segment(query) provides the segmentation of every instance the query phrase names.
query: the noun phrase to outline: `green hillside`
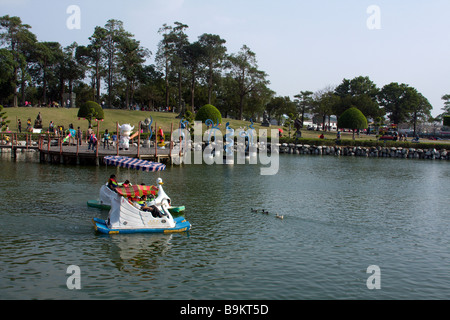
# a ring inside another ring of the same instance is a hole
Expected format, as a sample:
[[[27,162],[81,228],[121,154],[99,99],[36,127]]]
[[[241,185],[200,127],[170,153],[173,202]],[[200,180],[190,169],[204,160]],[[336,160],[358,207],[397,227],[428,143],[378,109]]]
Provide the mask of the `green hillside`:
[[[17,107],[19,108],[5,108],[8,118],[11,121],[9,126],[11,131],[17,132],[17,120],[20,119],[22,123],[22,129],[26,128],[26,122],[29,117],[33,123],[40,112],[43,122],[42,121],[44,131],[47,131],[50,121],[54,122],[55,126],[63,125],[67,129],[71,123],[75,129],[79,126],[83,130],[87,130],[89,121],[77,118],[78,108],[57,108]],[[152,126],[162,127],[165,132],[170,132],[172,123],[174,128],[178,128],[180,120],[176,118],[178,113],[138,111],[111,109],[104,109],[105,117],[104,121],[100,122],[100,131],[107,129],[111,132],[116,131],[116,123],[123,124],[128,124],[137,127],[140,121],[144,121],[147,118],[152,117],[153,121]],[[222,132],[225,132],[225,124],[230,121],[230,127],[237,129],[240,127],[245,128],[251,124],[250,122],[230,119],[223,119],[221,127]],[[259,124],[255,124],[254,128],[258,130],[263,127]],[[271,127],[271,129],[276,129],[279,127]]]

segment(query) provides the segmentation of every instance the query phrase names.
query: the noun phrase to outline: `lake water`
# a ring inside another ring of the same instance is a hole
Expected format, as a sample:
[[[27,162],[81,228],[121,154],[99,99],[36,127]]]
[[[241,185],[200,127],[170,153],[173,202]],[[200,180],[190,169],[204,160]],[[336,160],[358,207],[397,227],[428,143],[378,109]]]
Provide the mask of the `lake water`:
[[[450,163],[441,161],[280,155],[280,172],[273,176],[261,176],[258,165],[211,166],[199,165],[172,167],[161,173],[146,173],[108,167],[56,166],[27,161],[12,162],[8,155],[2,155],[0,175],[0,197],[2,204],[0,215],[0,299],[167,299],[186,300],[223,299],[256,300],[351,299],[450,299]],[[186,218],[193,224],[190,233],[166,235],[141,234],[108,236],[96,234],[91,221],[92,217],[107,218],[107,212],[87,207],[86,200],[97,199],[99,189],[112,173],[136,183],[154,184],[157,177],[163,177],[165,189],[175,205],[186,205]],[[68,278],[67,267],[77,265],[81,273],[81,290],[68,290],[66,283]],[[366,271],[372,265],[378,266],[380,289],[368,290],[367,281],[373,274]],[[269,215],[251,212],[251,208],[268,209]],[[274,217],[276,213],[284,216],[283,221]]]

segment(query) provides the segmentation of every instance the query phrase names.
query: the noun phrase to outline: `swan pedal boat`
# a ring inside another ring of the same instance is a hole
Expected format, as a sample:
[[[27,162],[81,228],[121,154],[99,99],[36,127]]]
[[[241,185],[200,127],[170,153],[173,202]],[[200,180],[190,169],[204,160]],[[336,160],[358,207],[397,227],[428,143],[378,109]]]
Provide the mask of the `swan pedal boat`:
[[[185,232],[191,230],[191,224],[182,216],[174,218],[169,210],[170,206],[170,199],[164,191],[162,187],[162,181],[159,177],[157,181],[159,185],[157,198],[148,203],[149,206],[156,206],[162,214],[162,217],[154,217],[151,212],[141,210],[139,206],[128,199],[128,197],[135,196],[142,196],[142,194],[148,194],[152,191],[152,187],[138,185],[134,186],[116,188],[117,192],[112,191],[108,193],[111,209],[110,208],[108,219],[104,220],[97,218],[92,220],[96,231],[105,234],[119,234],[142,233],[170,233]]]
[[[106,183],[105,185],[104,184],[100,189],[99,200],[88,200],[87,202],[87,206],[90,207],[99,209],[104,210],[110,210],[111,208],[111,202],[110,197],[114,195],[116,193],[108,187]],[[186,206],[169,206],[168,209],[171,214],[175,217],[179,216],[184,215],[185,207]],[[119,184],[120,187],[123,184]]]

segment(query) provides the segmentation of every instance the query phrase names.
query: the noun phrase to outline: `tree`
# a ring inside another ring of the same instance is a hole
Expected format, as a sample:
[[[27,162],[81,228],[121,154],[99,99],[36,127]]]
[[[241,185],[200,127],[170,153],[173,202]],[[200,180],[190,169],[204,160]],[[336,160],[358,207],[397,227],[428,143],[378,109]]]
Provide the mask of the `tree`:
[[[379,90],[375,84],[367,77],[360,76],[350,80],[344,78],[341,84],[335,88],[335,93],[339,96],[343,97],[349,95],[351,96],[366,95],[375,100]]]
[[[182,119],[182,120],[185,125],[185,129],[187,129],[188,130],[190,134],[194,134],[194,128],[195,116],[191,111],[187,110],[186,111]],[[186,124],[187,122],[187,126],[186,128]]]
[[[78,115],[76,115],[80,118],[84,118],[88,120],[90,126],[93,119],[101,120],[104,119],[104,112],[100,105],[98,103],[91,101],[87,101],[86,103],[82,104],[80,108],[79,107]]]
[[[13,93],[13,106],[18,107],[18,94],[17,90],[18,84],[18,74],[20,69],[24,70],[26,60],[23,51],[24,47],[36,41],[36,36],[28,30],[32,27],[23,23],[19,17],[11,17],[6,15],[0,18],[0,30],[3,31],[0,35],[0,45],[6,45],[10,51],[13,57],[14,65],[13,63],[12,77],[10,81]]]
[[[94,98],[97,103],[100,103],[101,80],[105,73],[105,57],[103,51],[106,42],[107,30],[104,28],[97,26],[94,31],[93,35],[89,37],[90,43],[88,46],[78,46],[76,53],[76,57],[80,64],[85,65],[87,69],[91,71],[91,85],[94,91]]]
[[[385,121],[384,117],[376,117],[374,120],[375,131],[378,135],[379,129],[379,128],[383,126],[384,124],[384,119]]]
[[[409,94],[414,96],[414,98],[410,98],[411,103],[410,108],[410,112],[412,123],[413,121],[414,136],[416,136],[416,129],[417,125],[420,120],[426,120],[431,118],[431,114],[432,106],[426,98],[422,94],[417,92],[413,87],[408,89]]]
[[[155,65],[150,65],[146,66],[143,66],[138,75],[138,86],[136,90],[135,97],[136,102],[143,106],[148,106],[149,110],[153,110],[156,106],[160,106],[164,105],[164,81],[163,74],[157,71]]]
[[[445,101],[444,103],[444,107],[441,110],[445,111],[441,114],[438,116],[441,118],[446,115],[450,115],[450,94],[443,95],[441,99]]]
[[[106,74],[108,97],[108,104],[111,108],[115,102],[117,94],[116,85],[118,82],[118,61],[119,47],[121,42],[126,41],[125,38],[131,38],[133,35],[125,30],[123,26],[123,22],[119,20],[111,19],[107,21],[105,26],[106,34],[104,38],[104,51],[106,58]]]
[[[237,54],[232,54],[228,59],[229,62],[227,66],[230,70],[229,75],[236,81],[238,89],[237,93],[239,97],[239,119],[243,121],[244,105],[245,99],[260,83],[267,84],[270,82],[266,80],[267,74],[263,71],[258,70],[257,62],[255,53],[250,50],[245,44]]]
[[[261,82],[257,84],[255,88],[249,95],[246,101],[244,109],[245,111],[244,115],[248,118],[255,120],[259,116],[263,115],[267,105],[273,97],[275,93],[269,88],[268,88],[266,84]],[[291,104],[291,108],[287,108],[288,112],[292,112],[292,108],[294,108],[294,104]]]
[[[398,124],[404,122],[412,122],[414,129],[414,135],[415,133],[417,124],[419,120],[425,120],[432,115],[431,114],[432,106],[425,97],[414,88],[409,86],[406,84],[390,83],[382,89],[379,95],[380,104],[383,105],[386,111],[389,115],[390,120],[395,124]]]
[[[313,98],[312,113],[321,118],[322,124],[322,130],[325,130],[326,121],[327,117],[329,118],[333,113],[334,107],[337,102],[338,98],[334,93],[333,87],[325,87],[325,88],[317,91],[313,94]]]
[[[362,112],[358,109],[354,107],[348,109],[339,117],[338,122],[338,128],[341,128],[352,129],[353,133],[353,140],[355,140],[355,130],[360,130],[369,128],[368,127],[368,123],[366,118]]]
[[[450,116],[443,116],[443,125],[446,126],[450,127]]]
[[[81,81],[78,81],[74,83],[73,91],[76,95],[76,100],[79,102],[88,101],[92,101],[95,99],[95,95],[92,89],[92,87],[85,82]],[[79,107],[80,103],[79,104],[78,102],[77,107]]]
[[[309,91],[301,91],[300,94],[295,95],[294,97],[298,99],[296,101],[298,104],[298,111],[301,115],[301,120],[302,128],[304,125],[305,113],[309,112],[313,105],[313,100],[312,98],[313,92]]]
[[[408,94],[408,90],[409,86],[406,84],[390,83],[382,88],[378,96],[379,101],[381,106],[383,106],[390,119],[393,124],[398,124],[407,120],[410,109],[410,102],[408,99],[414,98],[412,94]]]
[[[22,54],[24,58],[24,63],[20,64],[19,76],[18,80],[20,84],[20,88],[21,98],[20,105],[25,105],[27,92],[27,85],[30,86],[32,85],[31,70],[33,63],[32,59],[34,50],[35,52],[37,41],[36,36],[30,32],[29,34],[28,41],[24,42],[20,49]]]
[[[169,107],[170,77],[173,73],[177,79],[178,93],[178,112],[181,112],[182,100],[182,83],[184,68],[185,65],[183,60],[186,46],[189,45],[188,37],[184,32],[189,26],[176,21],[174,27],[164,24],[162,28],[160,28],[158,32],[162,34],[163,38],[158,45],[158,50],[156,54],[156,62],[159,70],[163,72],[165,76],[166,96],[166,107]]]
[[[2,110],[4,109],[2,105],[0,105],[0,132],[5,131],[6,126],[10,123],[10,121],[6,119],[8,118],[6,114],[7,113]]]
[[[169,107],[170,83],[169,84],[170,62],[170,58],[173,53],[173,49],[168,39],[168,34],[172,28],[166,24],[164,24],[163,27],[158,30],[158,34],[162,34],[163,38],[158,44],[158,48],[155,59],[158,70],[164,74],[165,82],[165,107]]]
[[[277,119],[278,123],[282,122],[281,121],[281,117],[286,114],[295,113],[296,109],[296,106],[294,102],[290,100],[290,97],[283,97],[277,96],[279,97],[273,97],[269,102],[266,107],[266,109],[268,113],[270,118],[274,115]]]
[[[335,94],[340,98],[334,106],[334,112],[338,117],[347,109],[351,107],[355,107],[357,108],[366,115],[373,118],[384,115],[378,104],[377,97],[379,90],[373,82],[367,77],[360,76],[350,80],[345,78],[343,81],[335,90]]]
[[[64,97],[66,85],[66,81],[68,84],[68,93],[71,94],[73,93],[73,86],[75,81],[84,79],[85,73],[85,68],[79,62],[76,58],[76,53],[78,46],[76,42],[64,48],[61,55],[56,68],[57,72],[60,82],[60,99],[64,107],[66,103]]]
[[[186,68],[189,70],[190,76],[191,109],[190,112],[194,112],[195,102],[195,88],[198,75],[199,76],[201,64],[202,60],[205,59],[205,55],[206,53],[205,49],[199,41],[193,43],[186,46],[184,56],[185,54],[185,62]]]
[[[126,81],[126,92],[125,105],[128,107],[130,104],[130,95],[133,101],[134,94],[136,87],[136,83],[138,79],[139,74],[141,71],[146,58],[150,56],[150,51],[140,46],[140,42],[131,38],[125,37],[120,40],[119,44],[118,65],[120,69],[120,72]]]
[[[222,39],[217,35],[209,34],[205,33],[200,36],[198,41],[203,48],[204,52],[203,59],[203,64],[206,66],[205,77],[208,89],[208,104],[212,104],[212,91],[217,78],[218,74],[221,69],[226,58],[226,53],[227,49],[224,45],[226,42],[226,40]]]
[[[296,119],[296,117],[293,113],[289,113],[287,118],[284,123],[284,129],[285,127],[288,131],[289,138],[291,138],[291,134],[292,126],[294,123]]]
[[[228,74],[220,79],[220,84],[217,88],[217,93],[216,104],[217,108],[221,111],[225,118],[229,118],[231,116],[237,118],[239,111],[239,98],[236,93],[238,89],[238,83]]]
[[[58,42],[38,42],[36,45],[36,49],[33,59],[34,64],[31,71],[33,77],[35,82],[41,84],[41,88],[42,92],[41,96],[41,100],[43,104],[47,103],[50,84],[54,89],[54,85],[57,81],[56,68],[61,61],[63,54],[61,46]]]
[[[4,103],[3,101],[9,97],[14,94],[14,85],[13,87],[14,77],[13,75],[14,71],[15,63],[13,55],[9,50],[5,49],[0,49],[0,103]]]
[[[222,123],[222,117],[220,112],[217,108],[212,105],[207,104],[199,109],[198,113],[196,115],[195,120],[198,121],[202,121],[204,124],[207,120],[211,120],[215,123]]]

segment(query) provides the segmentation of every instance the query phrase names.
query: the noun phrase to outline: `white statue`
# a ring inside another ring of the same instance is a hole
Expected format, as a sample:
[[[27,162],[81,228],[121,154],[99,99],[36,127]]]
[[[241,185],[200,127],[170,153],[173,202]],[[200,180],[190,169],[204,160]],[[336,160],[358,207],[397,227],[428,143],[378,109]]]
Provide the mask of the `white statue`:
[[[120,150],[124,149],[127,150],[129,149],[129,141],[134,138],[134,134],[133,137],[130,137],[131,134],[134,129],[134,125],[132,128],[130,124],[125,124],[121,126],[119,124],[120,133],[120,137],[119,148]]]

